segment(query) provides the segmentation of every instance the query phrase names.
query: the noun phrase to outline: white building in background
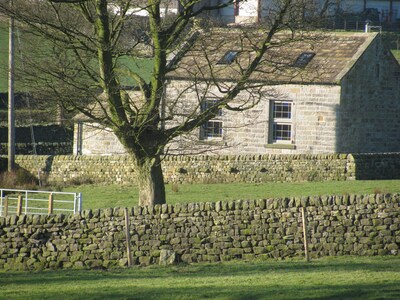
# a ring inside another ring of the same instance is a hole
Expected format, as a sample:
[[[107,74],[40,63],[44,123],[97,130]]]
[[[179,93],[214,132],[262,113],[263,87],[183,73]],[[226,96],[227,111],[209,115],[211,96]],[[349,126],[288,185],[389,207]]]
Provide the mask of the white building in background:
[[[400,22],[400,0],[340,0],[336,1],[328,0],[316,0],[319,4],[319,8],[322,9],[327,4],[329,4],[328,15],[334,15],[338,12],[350,14],[358,14],[367,11],[377,14],[380,22],[389,23]],[[268,15],[277,1],[271,0],[248,0],[228,7],[221,10],[220,15],[229,22],[236,23],[247,23],[260,21]]]
[[[336,13],[357,14],[367,11],[373,11],[379,18],[380,22],[392,23],[398,21],[400,24],[400,0],[315,0],[316,6],[322,9],[327,6],[327,11],[328,15],[335,15]],[[244,1],[240,0],[233,4],[215,11],[209,13],[211,17],[223,23],[257,23],[270,14],[280,0],[248,0]],[[178,0],[161,0],[161,12],[163,16],[170,14],[177,14],[181,6]],[[146,17],[148,15],[147,8],[147,1],[141,0],[136,2],[138,6],[130,9],[129,14]],[[197,5],[199,7],[227,2],[227,0],[205,0]],[[110,4],[111,9],[118,14],[121,9],[115,4]]]

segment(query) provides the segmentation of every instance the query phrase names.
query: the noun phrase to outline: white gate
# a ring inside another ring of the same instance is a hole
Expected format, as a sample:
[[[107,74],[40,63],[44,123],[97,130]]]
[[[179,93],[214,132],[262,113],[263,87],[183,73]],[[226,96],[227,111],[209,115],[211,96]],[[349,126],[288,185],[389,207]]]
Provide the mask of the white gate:
[[[0,189],[0,216],[5,216],[13,214],[39,214],[43,215],[60,213],[69,214],[78,212],[82,210],[82,193],[62,192],[44,191],[9,189]]]

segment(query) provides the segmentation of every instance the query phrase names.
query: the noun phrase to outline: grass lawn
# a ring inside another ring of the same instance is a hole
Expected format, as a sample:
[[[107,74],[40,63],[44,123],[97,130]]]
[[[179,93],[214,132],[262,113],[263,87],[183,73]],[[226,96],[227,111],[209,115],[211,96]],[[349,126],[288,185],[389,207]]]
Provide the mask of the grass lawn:
[[[166,267],[155,266],[142,268],[120,269],[104,271],[96,270],[68,270],[31,272],[10,272],[0,271],[0,299],[162,299],[353,299],[400,299],[400,257],[326,257],[308,263],[302,260],[291,260],[277,261],[273,260],[245,262],[240,261],[212,264],[181,265]]]
[[[166,184],[167,203],[172,204],[176,203],[207,202],[256,199],[309,196],[309,195],[358,194],[389,193],[400,193],[400,180],[380,180],[378,181],[342,181],[320,182],[284,183],[274,183],[252,184],[239,183],[231,184],[182,184],[178,185]],[[108,185],[82,185],[65,188],[62,191],[75,192],[82,192],[83,196],[83,209],[91,209],[113,207],[131,207],[137,204],[138,192],[136,186]]]

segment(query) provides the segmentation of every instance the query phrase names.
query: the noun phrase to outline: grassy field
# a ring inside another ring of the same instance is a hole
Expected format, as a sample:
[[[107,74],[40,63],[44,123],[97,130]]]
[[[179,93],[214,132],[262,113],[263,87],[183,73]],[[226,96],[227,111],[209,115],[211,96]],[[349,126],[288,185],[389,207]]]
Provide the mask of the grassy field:
[[[400,193],[400,180],[382,180],[378,181],[342,181],[320,182],[284,183],[274,183],[252,184],[239,183],[231,184],[182,184],[178,185],[170,184],[166,185],[167,201],[170,204],[178,203],[205,202],[257,199],[291,197],[297,197],[315,195],[330,195],[388,193]],[[131,207],[137,204],[138,192],[136,186],[108,185],[82,185],[64,188],[63,191],[83,193],[83,209],[91,209],[113,207]]]
[[[8,24],[0,22],[0,92],[7,92],[8,69]],[[120,64],[134,72],[138,72],[146,80],[150,80],[150,77],[152,69],[152,60],[148,59],[134,59],[126,57],[122,57],[120,60]],[[20,58],[18,52],[19,51],[23,51],[23,45],[18,44],[21,42],[22,44],[29,43],[26,36],[17,30],[16,31],[16,37],[15,44],[17,56],[16,57],[16,64],[19,63]],[[128,86],[132,86],[136,84],[133,80],[128,77],[122,79],[122,85]],[[19,87],[17,82],[16,84],[16,91],[25,87]]]
[[[111,270],[106,271],[94,270],[73,270],[30,272],[10,272],[0,271],[0,299],[150,299],[286,299],[400,299],[400,257],[328,257],[308,262],[300,260],[291,260],[277,261],[273,260],[245,262],[237,261],[215,264],[182,265],[166,267],[152,266],[152,267]]]

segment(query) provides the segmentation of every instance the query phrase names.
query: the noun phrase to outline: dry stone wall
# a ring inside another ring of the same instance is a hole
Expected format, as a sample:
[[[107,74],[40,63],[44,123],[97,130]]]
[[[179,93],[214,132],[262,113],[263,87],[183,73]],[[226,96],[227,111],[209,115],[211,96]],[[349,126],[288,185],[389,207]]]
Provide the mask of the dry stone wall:
[[[308,181],[343,180],[354,179],[354,168],[350,155],[254,155],[232,156],[173,156],[165,158],[162,163],[165,181],[169,183],[217,183],[240,182],[285,182]],[[16,156],[16,163],[34,174],[40,169],[48,178],[52,182],[67,182],[76,181],[88,182],[119,183],[123,184],[135,182],[135,174],[131,160],[127,155],[104,156],[69,156]]]
[[[363,179],[400,179],[400,153],[386,153],[384,154],[344,154],[296,155],[234,155],[209,156],[205,155],[191,156],[167,156],[162,163],[166,183],[215,183],[248,182],[260,183],[265,182],[288,182],[311,181],[346,180]],[[123,184],[135,182],[135,175],[130,158],[126,155],[98,156],[73,155],[43,156],[16,155],[16,162],[19,166],[26,169],[35,175],[40,171],[52,182],[89,182],[118,183]],[[0,159],[6,165],[4,157]]]
[[[72,153],[72,142],[53,142],[55,143],[47,142],[39,142],[35,144],[35,146],[31,143],[15,143],[15,153],[22,155],[32,155],[36,152],[40,155],[47,155],[51,154],[64,155]],[[0,155],[7,155],[8,151],[8,143],[0,143]]]
[[[165,205],[150,207],[136,207],[128,209],[131,246],[134,264],[145,265],[160,263],[160,255],[167,250],[178,261],[186,263],[223,261],[237,259],[300,257],[304,255],[301,208],[305,206],[310,255],[314,257],[333,255],[399,255],[400,237],[400,194],[392,195],[353,195],[243,201]],[[10,216],[0,218],[0,269],[83,268],[106,268],[126,266],[128,261],[126,250],[125,221],[125,209],[119,208],[98,210],[87,210],[74,215],[34,215]]]
[[[352,154],[355,169],[356,179],[364,180],[385,179],[400,179],[400,157],[399,153],[386,153],[382,154]]]

